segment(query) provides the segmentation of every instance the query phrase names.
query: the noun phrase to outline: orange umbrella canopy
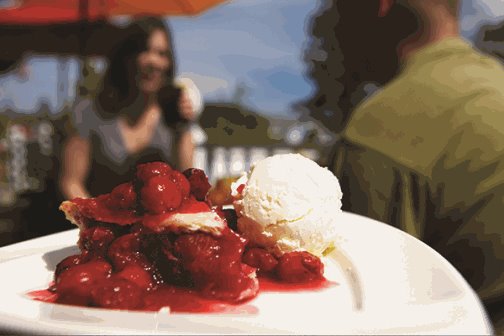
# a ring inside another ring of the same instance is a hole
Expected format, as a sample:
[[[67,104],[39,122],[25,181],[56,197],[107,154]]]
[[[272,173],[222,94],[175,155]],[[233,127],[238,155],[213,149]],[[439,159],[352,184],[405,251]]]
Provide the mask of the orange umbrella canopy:
[[[210,8],[226,1],[227,0],[16,0],[10,0],[7,4],[0,8],[0,24],[47,24],[73,22],[85,19],[90,21],[102,19],[112,16],[123,15],[154,15],[158,16],[173,15],[194,15],[199,14]]]
[[[138,14],[159,15],[196,15],[216,5],[224,2],[226,0],[155,0],[144,0],[140,1],[136,0],[116,0],[110,8],[110,13],[114,15],[134,15]]]

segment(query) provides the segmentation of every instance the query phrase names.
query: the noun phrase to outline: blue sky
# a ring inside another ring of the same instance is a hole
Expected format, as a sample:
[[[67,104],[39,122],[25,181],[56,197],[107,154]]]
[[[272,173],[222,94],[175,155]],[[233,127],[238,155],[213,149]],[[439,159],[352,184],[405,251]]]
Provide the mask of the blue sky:
[[[243,0],[232,2],[207,13],[195,20],[186,18],[175,19],[171,21],[177,43],[181,75],[192,78],[204,93],[207,100],[232,99],[236,85],[242,85],[248,88],[244,100],[249,106],[267,114],[286,115],[290,110],[290,105],[297,100],[310,94],[312,87],[308,79],[304,78],[305,65],[302,61],[304,46],[307,38],[308,18],[317,8],[317,1],[309,0]]]
[[[462,0],[462,6],[461,10],[463,14],[461,25],[461,33],[468,39],[472,39],[477,32],[479,27],[484,23],[497,23],[504,20],[504,0]]]
[[[264,114],[294,119],[295,115],[290,106],[297,101],[310,95],[312,88],[310,80],[304,76],[306,67],[302,59],[307,38],[308,20],[321,2],[312,0],[234,0],[226,4],[213,9],[202,15],[194,18],[174,18],[170,20],[175,42],[179,75],[191,78],[201,90],[206,101],[232,101],[237,84],[247,87],[244,104]],[[54,57],[36,57],[26,60],[29,71],[29,79],[23,79],[15,73],[0,77],[0,108],[7,106],[15,107],[21,112],[28,113],[36,109],[37,104],[44,100],[48,102],[52,108],[57,109],[57,69],[58,63]],[[464,36],[471,38],[483,22],[504,20],[504,0],[465,0],[462,7],[463,15],[461,26]],[[73,88],[77,75],[77,65],[71,60],[68,64],[70,77],[69,84]]]

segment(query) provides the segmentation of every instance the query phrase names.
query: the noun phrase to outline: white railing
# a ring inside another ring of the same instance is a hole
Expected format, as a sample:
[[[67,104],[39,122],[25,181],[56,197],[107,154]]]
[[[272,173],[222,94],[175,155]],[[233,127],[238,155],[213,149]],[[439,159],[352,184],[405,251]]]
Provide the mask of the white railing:
[[[218,179],[233,176],[239,176],[243,171],[248,171],[253,164],[258,161],[271,155],[286,153],[299,153],[313,160],[319,159],[319,152],[314,149],[283,147],[246,147],[238,146],[234,147],[214,146],[202,146],[195,149],[193,165],[196,168],[203,169],[207,174],[211,183],[214,184]]]

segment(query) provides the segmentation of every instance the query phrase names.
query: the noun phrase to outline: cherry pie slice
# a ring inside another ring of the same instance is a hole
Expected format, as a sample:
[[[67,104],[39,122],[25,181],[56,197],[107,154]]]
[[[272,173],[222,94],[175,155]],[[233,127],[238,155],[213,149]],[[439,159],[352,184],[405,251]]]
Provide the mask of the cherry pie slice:
[[[207,198],[210,185],[203,171],[196,169],[190,169],[180,173],[161,161],[138,165],[134,181],[119,185],[108,194],[88,199],[79,198],[63,202],[60,207],[70,221],[80,228],[78,245],[81,253],[64,259],[58,264],[54,274],[54,282],[49,289],[58,303],[115,309],[156,310],[167,305],[176,311],[199,311],[204,301],[221,302],[236,304],[252,299],[259,293],[258,275],[265,276],[284,282],[299,283],[323,280],[323,266],[320,259],[306,252],[291,252],[278,259],[259,247],[249,246],[247,240],[236,232],[236,216],[233,210],[212,207]]]

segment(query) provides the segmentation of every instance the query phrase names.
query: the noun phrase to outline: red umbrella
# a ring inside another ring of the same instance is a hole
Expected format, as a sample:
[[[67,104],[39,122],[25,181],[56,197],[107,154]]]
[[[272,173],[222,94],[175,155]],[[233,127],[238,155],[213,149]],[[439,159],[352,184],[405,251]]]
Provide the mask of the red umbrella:
[[[73,22],[84,19],[90,21],[97,20],[118,15],[156,15],[160,16],[169,15],[196,15],[210,8],[226,1],[227,0],[109,0],[26,0],[22,1],[12,1],[12,5],[0,9],[0,23],[5,24],[40,24]]]
[[[9,68],[25,51],[32,51],[38,53],[78,54],[82,56],[106,54],[112,46],[111,41],[118,40],[122,35],[122,29],[110,23],[107,19],[121,15],[139,16],[144,15],[166,16],[183,15],[196,15],[228,0],[9,0],[4,0],[4,6],[0,7],[0,66],[0,70]]]

